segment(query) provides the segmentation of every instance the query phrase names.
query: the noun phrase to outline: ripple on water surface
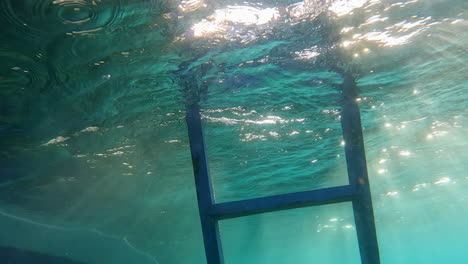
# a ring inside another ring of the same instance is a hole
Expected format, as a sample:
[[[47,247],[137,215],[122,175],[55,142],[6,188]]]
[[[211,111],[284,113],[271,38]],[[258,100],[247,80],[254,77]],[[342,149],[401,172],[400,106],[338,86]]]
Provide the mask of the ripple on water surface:
[[[31,36],[39,36],[45,33],[61,33],[65,32],[74,33],[83,33],[97,31],[114,24],[119,18],[121,14],[121,0],[109,1],[75,0],[57,0],[23,1],[5,0],[0,3],[2,15],[7,22],[17,26],[19,30],[18,34],[25,34]]]

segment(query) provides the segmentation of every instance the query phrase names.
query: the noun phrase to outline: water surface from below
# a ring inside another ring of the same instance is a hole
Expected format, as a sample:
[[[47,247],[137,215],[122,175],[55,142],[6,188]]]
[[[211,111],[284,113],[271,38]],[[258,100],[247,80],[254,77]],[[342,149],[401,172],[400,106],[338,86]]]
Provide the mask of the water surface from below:
[[[352,73],[358,82],[368,162],[381,254],[383,263],[464,263],[468,260],[465,220],[468,216],[466,199],[468,144],[466,49],[467,38],[466,3],[460,0],[367,1],[363,0],[307,1],[152,1],[108,0],[94,1],[6,0],[0,2],[0,56],[3,63],[0,67],[0,221],[3,225],[0,246],[18,248],[89,263],[116,263],[109,257],[142,259],[163,263],[205,263],[185,121],[185,105],[198,99],[202,105],[211,170],[218,202],[347,184],[346,170],[340,124],[340,69]],[[325,263],[359,263],[354,225],[349,204],[272,213],[222,222],[221,227],[227,263],[307,263],[313,259]]]

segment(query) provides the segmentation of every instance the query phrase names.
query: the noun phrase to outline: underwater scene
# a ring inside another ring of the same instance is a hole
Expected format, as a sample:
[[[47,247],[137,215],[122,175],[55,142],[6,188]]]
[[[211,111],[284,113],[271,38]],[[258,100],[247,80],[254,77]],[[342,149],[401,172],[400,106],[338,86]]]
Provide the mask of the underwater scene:
[[[349,184],[341,122],[342,83],[346,74],[356,80],[356,100],[360,110],[381,264],[468,264],[468,2],[463,0],[143,0],[0,0],[0,263],[161,264],[206,264],[206,260],[185,115],[188,106],[199,103],[204,127],[206,147],[216,202],[225,202],[312,190]],[[276,211],[219,221],[220,236],[226,264],[357,264],[361,262],[351,202]]]

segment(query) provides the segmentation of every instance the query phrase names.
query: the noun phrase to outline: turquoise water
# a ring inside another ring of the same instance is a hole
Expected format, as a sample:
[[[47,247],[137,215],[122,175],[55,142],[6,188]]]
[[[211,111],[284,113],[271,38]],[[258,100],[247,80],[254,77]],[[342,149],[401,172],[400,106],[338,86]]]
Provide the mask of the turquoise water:
[[[28,250],[83,263],[205,263],[185,121],[185,105],[200,99],[204,121],[209,159],[217,201],[229,201],[348,184],[339,117],[341,77],[335,69],[353,73],[358,83],[368,164],[382,263],[467,263],[468,171],[467,43],[466,0],[364,1],[247,1],[172,0],[168,1],[104,0],[2,0],[0,4],[0,174],[0,246]],[[351,206],[345,203],[270,213],[222,221],[220,225],[226,263],[322,263],[360,263]]]

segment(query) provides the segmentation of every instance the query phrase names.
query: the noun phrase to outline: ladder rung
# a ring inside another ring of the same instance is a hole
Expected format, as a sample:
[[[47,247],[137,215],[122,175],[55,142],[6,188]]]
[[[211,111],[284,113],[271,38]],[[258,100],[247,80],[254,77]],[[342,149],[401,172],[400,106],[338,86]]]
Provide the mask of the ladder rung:
[[[238,201],[213,204],[210,209],[209,212],[211,216],[217,219],[225,219],[245,216],[255,214],[281,210],[299,208],[304,207],[330,204],[351,201],[359,196],[355,188],[349,184],[344,186],[340,186],[307,191],[284,194]]]

